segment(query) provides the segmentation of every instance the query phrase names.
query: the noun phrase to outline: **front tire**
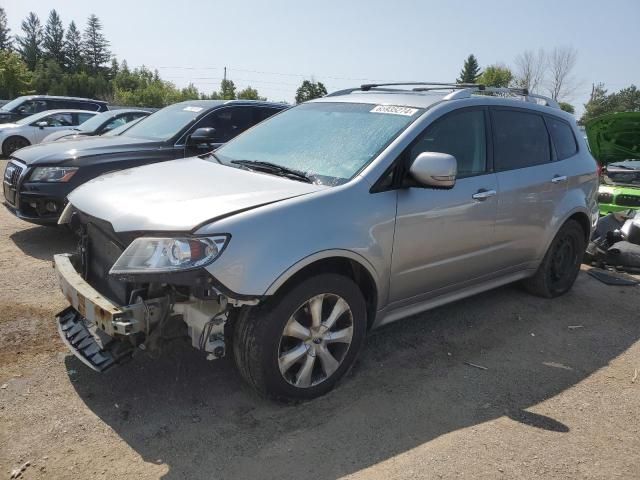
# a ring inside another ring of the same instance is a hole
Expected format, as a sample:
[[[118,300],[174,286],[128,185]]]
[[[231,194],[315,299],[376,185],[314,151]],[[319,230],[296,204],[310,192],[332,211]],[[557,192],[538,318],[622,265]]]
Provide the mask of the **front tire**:
[[[574,220],[568,220],[557,233],[534,276],[524,281],[523,284],[526,290],[535,295],[546,298],[552,298],[562,295],[571,289],[578,275],[586,247],[585,233],[579,223]]]
[[[29,141],[25,138],[20,136],[11,136],[4,141],[2,147],[2,152],[4,157],[8,158],[11,154],[20,149],[31,145]]]
[[[314,398],[329,392],[353,364],[364,341],[367,323],[365,301],[359,288],[351,279],[335,274],[321,274],[307,279],[284,293],[276,296],[263,305],[244,309],[237,318],[233,336],[233,349],[236,365],[247,382],[264,396],[280,400],[301,400]]]

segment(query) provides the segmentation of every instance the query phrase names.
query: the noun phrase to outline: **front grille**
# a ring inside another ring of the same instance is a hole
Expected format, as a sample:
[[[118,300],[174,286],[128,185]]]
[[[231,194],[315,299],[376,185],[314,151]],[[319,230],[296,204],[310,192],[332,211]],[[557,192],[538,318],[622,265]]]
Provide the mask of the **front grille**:
[[[27,167],[14,161],[10,161],[5,168],[4,177],[4,194],[7,201],[12,205],[16,206],[16,195],[18,190],[20,178]]]
[[[624,194],[616,195],[615,203],[618,205],[623,206],[636,207],[640,207],[640,195],[637,196]]]
[[[613,194],[609,193],[599,193],[598,198],[598,202],[602,204],[609,204],[613,203]]]

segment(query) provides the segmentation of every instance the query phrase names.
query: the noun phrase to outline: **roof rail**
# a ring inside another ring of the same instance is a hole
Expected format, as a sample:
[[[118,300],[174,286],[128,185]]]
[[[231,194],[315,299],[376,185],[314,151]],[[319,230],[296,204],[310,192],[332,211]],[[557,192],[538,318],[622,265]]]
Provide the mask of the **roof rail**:
[[[543,105],[559,109],[561,108],[557,101],[545,96],[531,93],[527,89],[523,88],[486,87],[478,88],[480,86],[476,86],[465,89],[452,92],[443,98],[445,100],[460,99],[465,98],[469,98],[474,95],[492,95],[501,96],[522,97],[525,101],[539,103],[537,100],[541,100]]]
[[[359,87],[345,89],[330,93],[327,97],[347,95],[355,91],[361,91],[400,92],[404,91],[423,92],[437,90],[454,90],[442,99],[446,100],[469,98],[474,95],[479,95],[521,97],[526,101],[531,102],[538,103],[555,108],[560,109],[558,102],[546,96],[531,93],[525,88],[515,88],[489,87],[482,84],[456,83],[428,82],[393,82],[391,83],[378,83],[364,84]],[[399,88],[387,88],[390,87],[399,87],[401,86],[410,86],[415,87],[410,90]]]

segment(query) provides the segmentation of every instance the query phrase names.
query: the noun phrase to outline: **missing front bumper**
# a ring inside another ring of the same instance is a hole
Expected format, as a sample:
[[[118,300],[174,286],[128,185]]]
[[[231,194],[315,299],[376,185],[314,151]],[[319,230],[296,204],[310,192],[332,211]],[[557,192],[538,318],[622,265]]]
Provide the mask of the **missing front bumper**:
[[[119,363],[131,357],[134,349],[130,343],[112,339],[97,330],[94,323],[90,322],[70,306],[55,316],[59,334],[62,340],[75,356],[86,365],[98,372],[102,372]]]

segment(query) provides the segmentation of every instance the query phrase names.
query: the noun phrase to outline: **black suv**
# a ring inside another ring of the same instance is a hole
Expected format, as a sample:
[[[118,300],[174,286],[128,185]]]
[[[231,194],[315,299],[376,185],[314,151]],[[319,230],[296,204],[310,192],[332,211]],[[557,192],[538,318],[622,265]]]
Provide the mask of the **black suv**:
[[[19,218],[38,224],[55,224],[66,202],[67,195],[78,186],[105,173],[153,163],[208,153],[261,121],[289,106],[285,104],[244,100],[219,101],[209,100],[193,100],[170,105],[148,116],[118,135],[91,137],[84,139],[45,143],[23,148],[14,152],[11,156],[4,173],[3,187],[6,207]]]
[[[0,123],[5,123],[14,122],[20,119],[46,110],[67,109],[73,109],[103,112],[108,110],[107,102],[98,100],[83,98],[41,95],[35,95],[31,96],[20,96],[0,107]]]

